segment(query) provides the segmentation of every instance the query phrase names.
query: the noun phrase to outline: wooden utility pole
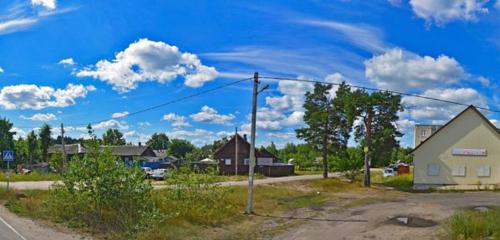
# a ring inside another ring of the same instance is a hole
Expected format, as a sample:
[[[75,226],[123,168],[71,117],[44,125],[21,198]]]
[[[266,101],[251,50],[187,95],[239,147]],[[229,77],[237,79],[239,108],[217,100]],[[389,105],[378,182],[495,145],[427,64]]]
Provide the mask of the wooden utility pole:
[[[63,156],[63,161],[62,165],[63,164],[62,168],[63,170],[66,169],[67,157],[67,155],[65,147],[64,132],[64,127],[62,122],[61,125],[61,141]]]
[[[238,132],[237,126],[235,129],[235,175],[238,175],[238,134],[237,130]]]
[[[371,111],[367,111],[367,113],[365,121],[365,141],[364,154],[365,152],[364,161],[364,187],[370,187],[371,183],[370,176],[370,157],[371,137],[373,112],[370,110]]]
[[[256,124],[257,104],[257,97],[259,93],[260,93],[269,87],[269,85],[266,85],[260,89],[258,89],[259,79],[258,72],[255,72],[254,75],[253,87],[252,106],[251,129],[250,155],[249,158],[249,171],[248,186],[248,190],[247,207],[245,213],[248,214],[252,214],[253,206],[253,189],[254,173],[254,169],[256,164],[255,153]]]

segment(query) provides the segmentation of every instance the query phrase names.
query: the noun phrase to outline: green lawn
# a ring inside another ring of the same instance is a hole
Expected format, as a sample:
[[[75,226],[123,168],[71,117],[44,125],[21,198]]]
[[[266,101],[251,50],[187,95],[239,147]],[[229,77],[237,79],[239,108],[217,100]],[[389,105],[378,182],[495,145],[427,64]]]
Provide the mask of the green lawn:
[[[12,182],[25,181],[51,181],[60,180],[61,178],[59,174],[51,173],[45,173],[33,172],[31,173],[26,175],[22,175],[13,173],[11,173],[10,177],[10,181]],[[0,171],[0,182],[4,182],[7,181],[7,173],[5,172]]]

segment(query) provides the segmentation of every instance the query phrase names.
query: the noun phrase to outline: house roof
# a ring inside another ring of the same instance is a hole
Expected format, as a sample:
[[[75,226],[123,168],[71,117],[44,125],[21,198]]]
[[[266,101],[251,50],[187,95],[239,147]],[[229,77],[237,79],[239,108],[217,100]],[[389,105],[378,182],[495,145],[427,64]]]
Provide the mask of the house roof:
[[[244,138],[240,135],[239,134],[235,134],[229,141],[214,152],[214,156],[216,156],[220,154],[225,150],[228,145],[234,145],[235,137],[236,135],[238,138],[238,143],[244,145],[244,147],[250,149],[250,143]],[[255,153],[256,157],[265,157],[279,159],[275,155],[264,149],[262,150],[255,148]]]
[[[463,114],[469,110],[472,110],[477,114],[491,127],[495,130],[496,134],[500,134],[500,129],[499,129],[488,119],[475,107],[475,106],[471,105],[465,109],[441,127],[435,132],[413,149],[410,153],[412,153],[418,149],[428,141],[440,132],[457,119],[461,117]]]
[[[112,149],[112,154],[116,156],[140,156],[144,155],[149,148],[151,151],[150,156],[156,156],[155,154],[149,146],[120,145],[122,146],[100,146],[101,149],[108,147]],[[72,154],[85,153],[85,149],[83,145],[79,144],[65,144],[66,153],[72,155]],[[62,153],[62,144],[55,144],[50,146],[48,150],[49,153]]]
[[[65,144],[65,147],[66,153],[71,155],[85,152],[85,148],[79,143],[75,144]],[[54,144],[48,148],[48,153],[62,153],[62,145],[60,144]]]

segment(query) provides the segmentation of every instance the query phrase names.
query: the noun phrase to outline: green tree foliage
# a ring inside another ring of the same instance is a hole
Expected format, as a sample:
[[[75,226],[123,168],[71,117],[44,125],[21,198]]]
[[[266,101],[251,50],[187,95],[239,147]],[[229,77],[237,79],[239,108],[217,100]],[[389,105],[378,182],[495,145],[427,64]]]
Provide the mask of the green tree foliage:
[[[2,118],[1,120],[0,118],[0,148],[1,150],[12,149],[14,148],[14,140],[13,136],[16,134],[12,130],[13,124],[7,119],[6,118]]]
[[[31,165],[33,164],[38,152],[39,146],[38,140],[37,136],[34,131],[31,131],[27,136],[26,140],[28,148],[29,162],[30,166]]]
[[[186,154],[193,151],[195,147],[192,143],[186,140],[180,139],[172,139],[169,145],[168,150],[169,154],[181,159],[186,159]]]
[[[364,161],[363,150],[358,147],[350,147],[346,149],[346,154],[341,157],[335,157],[335,160],[333,162],[333,169],[336,171],[343,172],[347,178],[353,180],[361,171],[363,167]]]
[[[41,151],[42,162],[47,162],[48,158],[48,152],[47,152],[49,147],[52,143],[51,132],[51,128],[48,124],[44,124],[41,128],[39,132],[40,143],[40,147]]]
[[[152,149],[157,150],[163,150],[168,149],[169,141],[169,139],[165,133],[154,133],[151,137],[151,139],[147,141],[147,145],[149,145]]]
[[[370,152],[371,166],[386,166],[392,158],[393,151],[399,147],[399,143],[397,139],[403,135],[398,130],[395,123],[399,118],[397,113],[404,110],[401,104],[401,97],[398,95],[394,95],[388,92],[374,92],[370,94],[364,91],[357,91],[357,116],[361,117],[364,124],[356,127],[355,135],[355,139],[364,146],[369,146]],[[366,125],[369,118],[371,118],[371,128],[367,129]],[[371,136],[368,143],[366,137],[369,130]]]
[[[275,155],[276,156],[280,155],[279,154],[279,152],[275,144],[273,143],[275,142],[270,142],[272,143],[265,148],[268,152],[269,152]]]
[[[401,148],[400,146],[399,148],[395,148],[393,151],[392,158],[391,162],[394,163],[398,161],[409,164],[413,162],[413,157],[411,153],[412,149],[411,147]]]
[[[29,159],[29,153],[27,141],[23,138],[21,137],[16,140],[14,140],[14,143],[15,159],[17,163],[27,163]]]
[[[153,188],[149,182],[144,180],[143,172],[139,169],[126,167],[120,160],[112,155],[111,149],[100,150],[98,142],[94,140],[86,144],[87,153],[82,157],[76,157],[72,159],[67,170],[63,175],[62,183],[56,184],[50,192],[50,197],[47,203],[48,211],[61,221],[73,225],[84,226],[103,233],[111,233],[121,236],[124,232],[128,236],[120,239],[130,239],[133,234],[147,227],[151,227],[158,218],[158,211],[151,197]]]
[[[122,133],[117,129],[109,129],[103,134],[102,138],[103,144],[109,146],[125,145],[126,143],[125,139],[123,137],[123,133]]]
[[[308,127],[295,130],[298,138],[303,139],[314,147],[316,151],[322,151],[322,157],[323,175],[326,179],[328,168],[328,154],[331,153],[341,156],[345,155],[345,151],[353,124],[355,111],[355,106],[352,102],[354,97],[351,93],[350,88],[343,82],[336,92],[336,98],[330,99],[330,93],[332,89],[331,85],[315,84],[313,92],[307,92],[304,106],[305,110],[304,121]]]

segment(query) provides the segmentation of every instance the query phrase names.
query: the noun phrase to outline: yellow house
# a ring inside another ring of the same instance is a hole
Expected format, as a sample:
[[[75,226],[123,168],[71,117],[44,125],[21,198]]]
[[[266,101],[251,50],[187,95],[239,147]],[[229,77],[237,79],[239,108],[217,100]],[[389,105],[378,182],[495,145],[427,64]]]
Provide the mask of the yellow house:
[[[415,147],[412,152],[414,157],[414,188],[421,189],[432,187],[456,185],[461,186],[475,186],[480,185],[493,186],[500,185],[500,131],[479,111],[473,106],[469,106],[419,145]]]

